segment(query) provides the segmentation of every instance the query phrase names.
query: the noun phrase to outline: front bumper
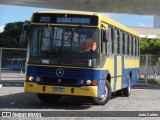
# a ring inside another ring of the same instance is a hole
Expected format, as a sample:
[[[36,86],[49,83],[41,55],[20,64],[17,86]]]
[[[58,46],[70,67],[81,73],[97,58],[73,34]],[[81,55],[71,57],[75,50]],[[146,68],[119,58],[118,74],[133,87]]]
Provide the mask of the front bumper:
[[[27,92],[37,93],[50,94],[66,95],[79,96],[84,96],[97,97],[98,93],[98,87],[96,86],[90,86],[74,87],[61,86],[45,85],[41,85],[34,82],[25,82],[24,85],[24,91]]]

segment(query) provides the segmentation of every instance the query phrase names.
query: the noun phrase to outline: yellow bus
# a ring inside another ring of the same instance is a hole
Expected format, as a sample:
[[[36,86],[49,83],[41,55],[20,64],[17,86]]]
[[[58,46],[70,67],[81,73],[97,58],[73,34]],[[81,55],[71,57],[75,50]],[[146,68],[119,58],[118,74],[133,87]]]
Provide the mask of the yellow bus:
[[[27,60],[26,74],[24,90],[27,92],[36,93],[40,100],[46,103],[51,103],[55,102],[59,100],[61,96],[65,95],[76,96],[85,96],[89,98],[93,104],[99,105],[103,105],[107,103],[110,98],[112,93],[116,93],[119,95],[128,97],[130,94],[132,85],[136,84],[138,79],[139,69],[139,33],[111,19],[104,15],[96,13],[89,12],[67,11],[38,11],[33,14],[30,24],[24,26],[24,29],[27,30],[28,38],[28,48],[29,50]]]

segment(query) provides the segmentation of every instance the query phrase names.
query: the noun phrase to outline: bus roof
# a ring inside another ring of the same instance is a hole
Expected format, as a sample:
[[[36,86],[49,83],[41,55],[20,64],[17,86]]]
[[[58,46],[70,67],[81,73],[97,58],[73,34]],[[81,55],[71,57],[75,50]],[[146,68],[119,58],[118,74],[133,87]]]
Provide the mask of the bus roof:
[[[98,16],[101,20],[101,21],[105,22],[110,25],[120,29],[131,34],[135,35],[139,37],[139,33],[136,31],[132,29],[131,29],[128,27],[110,18],[105,15],[100,13],[90,12],[76,11],[65,10],[62,10],[58,11],[37,11],[34,13],[47,13],[45,14],[50,13],[52,13],[57,14],[55,13],[60,14],[72,14],[85,15]]]
[[[58,11],[54,10],[56,11],[37,11],[34,13],[53,13],[66,14],[64,13],[69,14],[78,14],[83,15],[81,14],[86,15],[95,15],[97,13],[93,12],[89,12],[77,11],[63,10]]]
[[[110,18],[105,15],[101,14],[98,14],[98,15],[101,19],[102,21],[107,23],[111,25],[112,26],[119,28],[124,31],[137,36],[139,37],[139,33],[136,31],[118,22]]]

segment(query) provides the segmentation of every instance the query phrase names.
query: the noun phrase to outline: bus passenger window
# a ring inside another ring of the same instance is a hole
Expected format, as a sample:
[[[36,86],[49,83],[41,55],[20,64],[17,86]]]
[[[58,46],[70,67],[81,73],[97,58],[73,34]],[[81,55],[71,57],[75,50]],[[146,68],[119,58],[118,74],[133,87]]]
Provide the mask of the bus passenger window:
[[[132,50],[131,52],[132,48],[132,36],[129,35],[129,56],[133,55],[132,54]]]
[[[130,47],[130,45],[129,42],[130,44],[129,40],[130,42],[129,35],[127,35],[127,53],[128,57],[129,55],[130,48],[129,50]]]
[[[117,54],[120,54],[120,32],[121,31],[117,30]]]
[[[137,38],[135,38],[135,56],[137,56]]]
[[[120,30],[120,34],[119,43],[120,41],[119,48],[119,54],[121,54],[122,56],[123,52],[123,34]]]
[[[133,56],[135,56],[135,37],[133,37]]]
[[[125,35],[125,50],[124,54],[127,55],[128,51],[127,53],[128,47],[128,37],[126,33],[124,33]]]
[[[114,28],[112,26],[111,31],[111,36],[112,48],[112,54],[114,54]]]
[[[123,31],[122,36],[122,54],[125,55],[125,46],[126,48],[125,41],[125,33]]]
[[[108,49],[110,55],[111,53],[112,55],[112,38],[111,27],[108,27],[108,42],[109,46],[108,44],[109,51]]]
[[[131,56],[133,56],[133,46],[134,48],[133,36],[131,36]]]
[[[139,52],[139,38],[137,38],[137,55],[138,57],[140,53]]]
[[[104,35],[106,31],[102,29],[101,32],[101,39],[102,37],[101,43],[102,47],[101,48],[101,52],[102,54],[106,54],[107,53],[106,48],[107,50],[106,42],[104,42],[105,37],[104,39],[105,36]]]
[[[117,54],[117,31],[118,30],[114,29],[114,54]]]

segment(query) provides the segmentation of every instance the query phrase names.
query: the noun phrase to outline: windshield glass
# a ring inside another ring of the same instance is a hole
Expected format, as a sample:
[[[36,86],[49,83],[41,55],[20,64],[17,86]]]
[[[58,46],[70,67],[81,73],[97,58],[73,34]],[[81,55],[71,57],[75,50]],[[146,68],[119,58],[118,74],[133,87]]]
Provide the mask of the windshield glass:
[[[44,64],[63,65],[80,66],[84,66],[97,67],[99,64],[99,54],[98,29],[94,28],[71,27],[66,27],[46,26],[32,26],[31,33],[32,33],[31,37],[31,41],[30,48],[31,48],[30,53],[30,57],[29,62],[31,63]]]

